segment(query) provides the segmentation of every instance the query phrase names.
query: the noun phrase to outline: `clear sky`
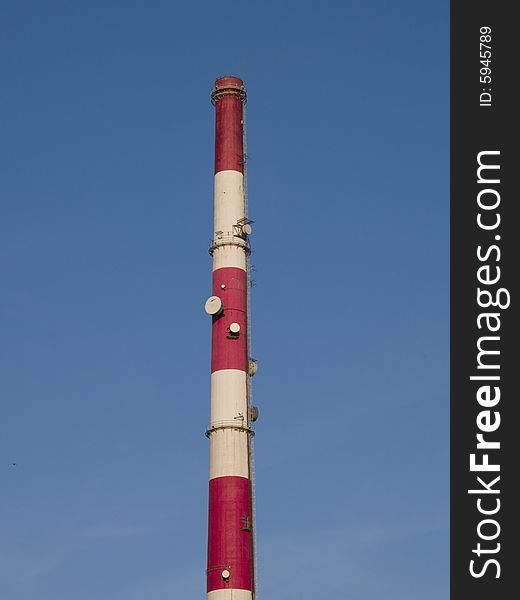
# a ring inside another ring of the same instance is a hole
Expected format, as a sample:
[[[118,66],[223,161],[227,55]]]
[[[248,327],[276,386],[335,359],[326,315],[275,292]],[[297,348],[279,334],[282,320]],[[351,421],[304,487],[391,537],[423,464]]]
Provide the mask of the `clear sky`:
[[[209,96],[215,76],[231,73],[243,77],[248,87],[249,214],[254,221],[253,351],[260,363],[253,394],[261,412],[256,435],[259,600],[437,600],[448,597],[448,379],[449,330],[448,77],[449,8],[447,0],[237,2],[15,0],[0,2],[0,199],[1,367],[0,462],[0,599],[5,600],[198,600],[204,597],[209,446],[203,433],[209,418],[210,324],[202,306],[210,293],[211,263],[207,248],[212,232],[214,113]]]

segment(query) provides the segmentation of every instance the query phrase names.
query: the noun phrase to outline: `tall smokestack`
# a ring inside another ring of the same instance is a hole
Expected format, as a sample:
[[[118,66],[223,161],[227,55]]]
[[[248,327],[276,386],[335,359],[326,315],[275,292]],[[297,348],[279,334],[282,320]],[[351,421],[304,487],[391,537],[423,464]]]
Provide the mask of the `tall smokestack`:
[[[211,397],[211,421],[206,433],[210,441],[210,457],[207,590],[208,600],[253,600],[255,595],[253,516],[253,488],[252,422],[256,419],[257,409],[251,405],[250,378],[256,370],[256,364],[250,359],[248,333],[249,274],[248,263],[250,250],[248,238],[252,230],[247,215],[244,169],[245,161],[245,148],[244,106],[246,101],[246,91],[242,80],[232,76],[217,78],[211,97],[216,110],[215,169],[214,198],[214,236],[210,249],[213,260],[213,281],[212,294],[204,307],[212,319]]]

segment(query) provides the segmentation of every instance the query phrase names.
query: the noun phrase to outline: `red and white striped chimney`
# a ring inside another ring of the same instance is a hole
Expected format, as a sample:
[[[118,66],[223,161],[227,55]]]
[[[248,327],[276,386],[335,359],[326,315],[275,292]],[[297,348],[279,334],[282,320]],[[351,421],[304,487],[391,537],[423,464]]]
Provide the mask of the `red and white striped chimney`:
[[[212,100],[216,110],[214,209],[214,236],[210,249],[213,260],[213,279],[212,296],[206,301],[205,310],[212,318],[211,396],[211,420],[207,432],[210,442],[209,510],[208,531],[207,600],[252,600],[255,596],[252,478],[252,422],[256,417],[256,410],[251,407],[248,378],[254,374],[256,364],[250,360],[248,338],[248,269],[250,222],[247,218],[244,173],[244,105],[246,101],[245,87],[241,79],[230,75],[216,79]]]

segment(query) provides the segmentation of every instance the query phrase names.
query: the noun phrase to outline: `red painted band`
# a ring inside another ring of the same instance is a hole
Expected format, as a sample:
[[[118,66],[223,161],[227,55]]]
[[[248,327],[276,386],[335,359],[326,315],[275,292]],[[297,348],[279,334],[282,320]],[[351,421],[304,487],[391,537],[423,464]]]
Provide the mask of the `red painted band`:
[[[237,589],[252,590],[252,529],[249,486],[249,480],[243,477],[230,476],[211,479],[209,483],[208,559],[207,582],[207,592],[219,589]],[[222,576],[222,570],[227,570],[231,573],[229,579],[225,580]]]
[[[247,274],[243,269],[232,267],[224,267],[213,271],[213,295],[220,297],[223,302],[224,309],[222,314],[213,318],[212,327],[212,357],[211,372],[226,369],[236,369],[248,372],[247,339]],[[233,335],[229,328],[232,323],[238,323],[240,327],[239,335]]]
[[[216,102],[216,122],[215,145],[215,173],[225,170],[234,170],[243,173],[244,168],[243,143],[243,105],[242,100],[238,97],[229,95],[221,98]]]

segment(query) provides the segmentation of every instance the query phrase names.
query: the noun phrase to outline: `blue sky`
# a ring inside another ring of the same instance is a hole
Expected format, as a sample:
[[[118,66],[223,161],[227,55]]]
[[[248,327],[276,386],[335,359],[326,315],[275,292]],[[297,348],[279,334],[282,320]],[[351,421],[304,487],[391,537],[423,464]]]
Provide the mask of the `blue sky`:
[[[211,264],[207,249],[212,229],[212,172],[214,116],[208,93],[216,76],[229,73],[243,77],[248,87],[249,212],[254,220],[253,350],[260,363],[253,394],[261,412],[256,435],[259,598],[283,600],[338,598],[353,600],[435,600],[448,597],[448,159],[448,2],[372,1],[295,2],[23,1],[0,4],[1,139],[0,150],[1,403],[0,408],[0,597],[9,600],[193,600],[204,597],[208,448],[203,432],[209,417],[210,326],[202,306],[210,291]]]

